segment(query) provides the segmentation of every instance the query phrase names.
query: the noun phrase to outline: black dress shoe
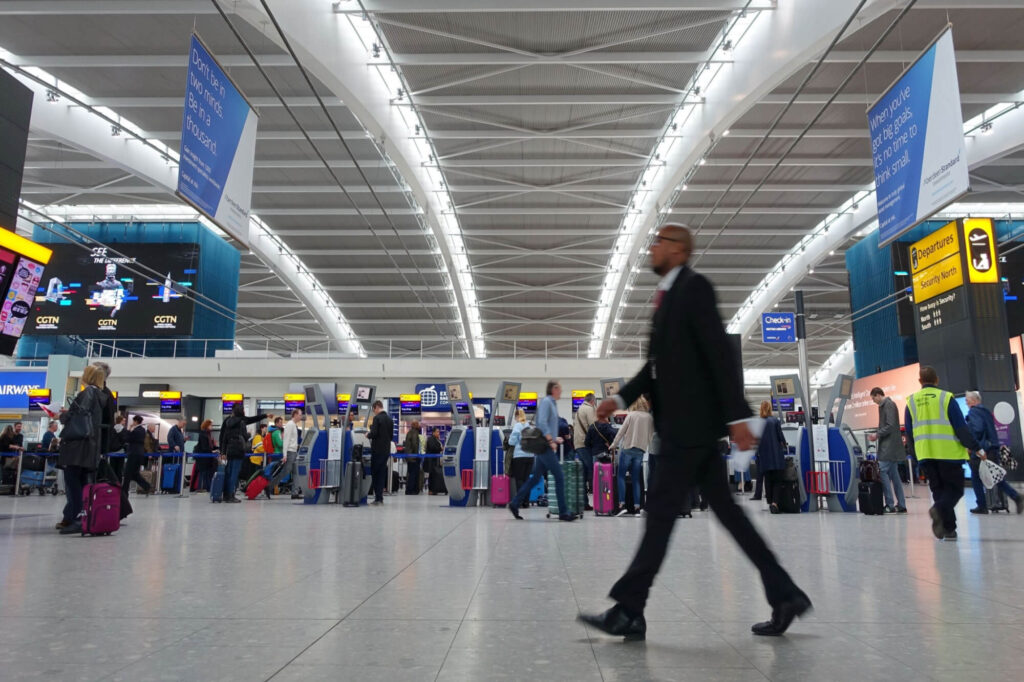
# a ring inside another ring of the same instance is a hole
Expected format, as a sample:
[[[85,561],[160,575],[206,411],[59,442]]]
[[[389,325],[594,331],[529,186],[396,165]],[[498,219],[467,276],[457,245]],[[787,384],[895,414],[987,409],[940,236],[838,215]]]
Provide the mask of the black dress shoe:
[[[575,521],[577,517],[575,514],[560,514],[558,518],[560,521],[569,522]]]
[[[813,606],[807,595],[799,590],[797,596],[782,602],[774,607],[771,620],[755,624],[751,629],[753,634],[763,636],[779,636],[784,634],[794,619],[801,616],[811,610]]]
[[[627,641],[637,641],[646,639],[646,622],[643,615],[629,616],[621,605],[615,605],[603,613],[591,615],[585,614],[578,614],[577,620],[587,624],[607,634],[615,636],[621,636]]]
[[[937,507],[933,506],[929,510],[929,514],[932,522],[931,527],[934,536],[938,539],[943,539],[945,534],[945,528],[944,523],[941,517],[941,514]]]
[[[508,509],[517,520],[522,520],[523,518],[519,513],[519,508],[517,505],[509,503]]]

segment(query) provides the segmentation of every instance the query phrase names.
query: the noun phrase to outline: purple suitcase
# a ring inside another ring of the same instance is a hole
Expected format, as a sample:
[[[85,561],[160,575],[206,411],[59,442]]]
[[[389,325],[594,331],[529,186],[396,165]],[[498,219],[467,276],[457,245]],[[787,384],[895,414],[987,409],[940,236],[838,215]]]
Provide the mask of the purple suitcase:
[[[121,490],[119,486],[104,482],[86,485],[83,490],[82,535],[109,535],[119,529],[121,519],[120,514]]]
[[[593,504],[595,515],[611,515],[615,507],[614,494],[615,486],[613,464],[609,463],[595,462],[593,480]]]

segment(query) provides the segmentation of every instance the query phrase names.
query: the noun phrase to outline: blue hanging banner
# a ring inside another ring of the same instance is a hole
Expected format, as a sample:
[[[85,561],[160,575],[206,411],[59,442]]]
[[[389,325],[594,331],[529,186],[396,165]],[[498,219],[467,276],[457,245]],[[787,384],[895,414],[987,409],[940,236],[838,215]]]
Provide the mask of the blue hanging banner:
[[[871,140],[879,230],[879,247],[883,246],[965,194],[969,189],[968,167],[964,140],[959,89],[951,30],[947,28],[867,111]]]
[[[189,54],[185,103],[183,115],[177,194],[243,244],[249,244],[249,220],[258,115],[253,108],[197,36],[193,33]]]
[[[796,343],[795,317],[795,313],[763,313],[761,322],[763,343]]]

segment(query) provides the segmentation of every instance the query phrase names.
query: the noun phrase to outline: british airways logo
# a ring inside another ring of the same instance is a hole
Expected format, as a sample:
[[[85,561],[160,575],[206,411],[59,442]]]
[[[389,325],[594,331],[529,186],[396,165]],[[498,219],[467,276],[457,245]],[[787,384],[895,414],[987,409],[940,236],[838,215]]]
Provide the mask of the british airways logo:
[[[0,384],[0,395],[27,395],[30,389],[38,389],[43,387],[39,384],[26,384],[22,385],[6,384]]]

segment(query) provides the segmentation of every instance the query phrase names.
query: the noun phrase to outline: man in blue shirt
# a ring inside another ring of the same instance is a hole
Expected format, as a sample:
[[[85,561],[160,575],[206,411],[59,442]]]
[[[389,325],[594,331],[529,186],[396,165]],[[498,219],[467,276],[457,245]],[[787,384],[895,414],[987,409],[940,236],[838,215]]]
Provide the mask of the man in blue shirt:
[[[515,519],[522,519],[519,513],[519,508],[534,487],[543,479],[549,470],[554,476],[559,512],[559,519],[563,521],[573,521],[577,517],[569,512],[566,504],[564,478],[561,465],[557,454],[559,445],[564,441],[558,434],[559,422],[556,402],[561,396],[562,389],[559,382],[552,380],[547,383],[546,395],[538,407],[536,426],[543,434],[550,447],[544,453],[536,454],[533,471],[528,482],[519,489],[516,496],[508,506]]]
[[[980,461],[987,459],[988,453],[998,454],[1000,448],[1000,444],[992,412],[983,405],[980,393],[976,391],[968,391],[964,397],[969,409],[966,419],[967,426],[985,454],[981,455],[972,454],[970,460],[972,483],[977,505],[969,511],[974,514],[989,514],[987,502],[985,488],[979,476]],[[1014,501],[1018,515],[1024,512],[1024,500],[1017,491],[1004,480],[999,482],[995,489],[1001,491]]]

